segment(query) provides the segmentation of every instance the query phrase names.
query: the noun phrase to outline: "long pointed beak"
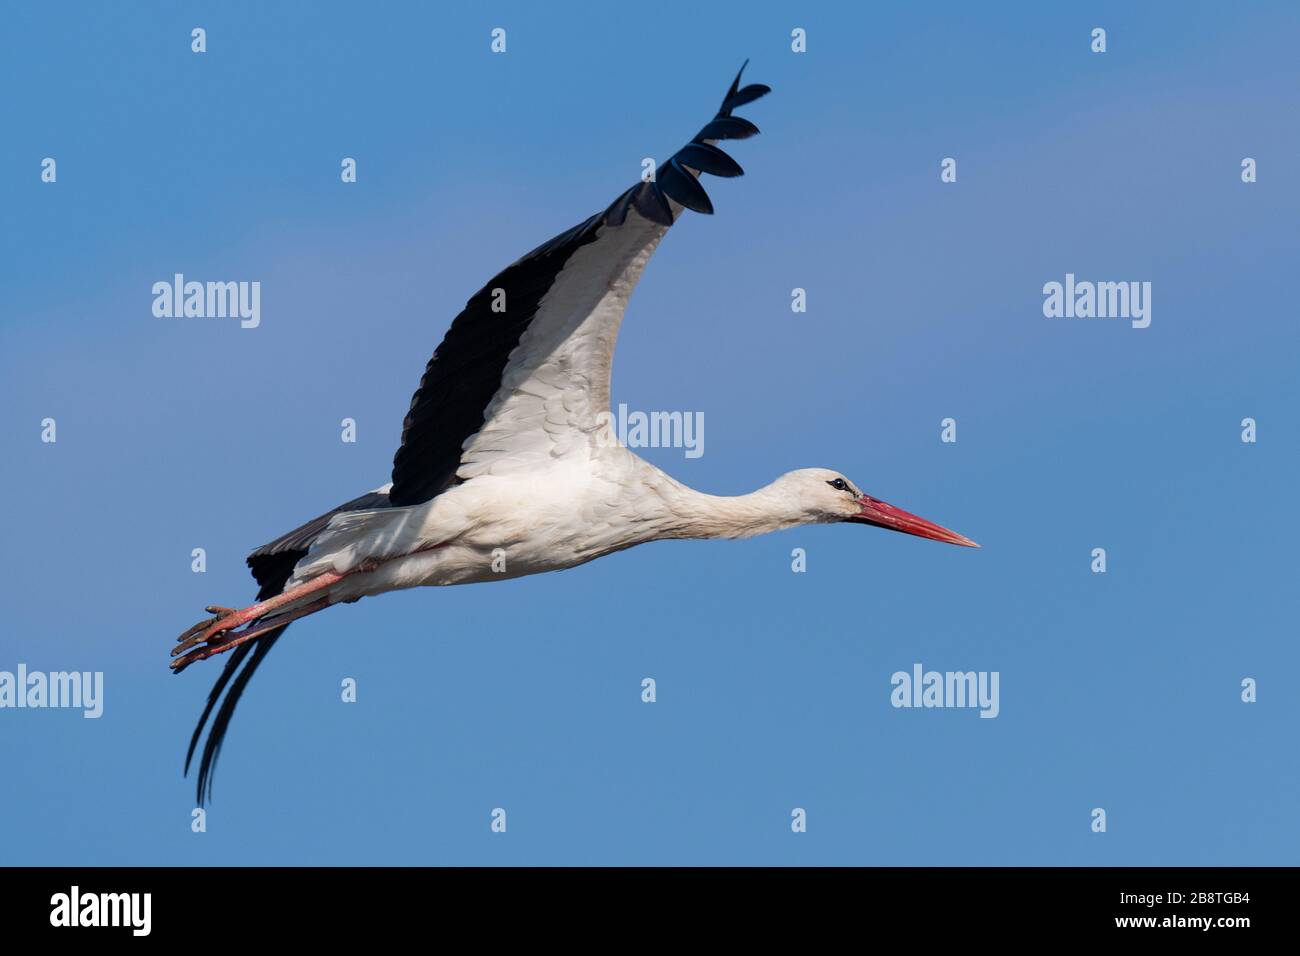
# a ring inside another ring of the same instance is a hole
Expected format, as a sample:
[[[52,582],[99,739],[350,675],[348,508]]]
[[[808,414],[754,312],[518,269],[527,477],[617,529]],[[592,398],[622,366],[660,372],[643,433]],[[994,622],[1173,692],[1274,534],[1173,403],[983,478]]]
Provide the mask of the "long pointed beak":
[[[846,520],[868,524],[929,539],[967,547],[980,548],[978,544],[962,535],[868,495],[864,495],[857,499],[862,511],[857,515]]]

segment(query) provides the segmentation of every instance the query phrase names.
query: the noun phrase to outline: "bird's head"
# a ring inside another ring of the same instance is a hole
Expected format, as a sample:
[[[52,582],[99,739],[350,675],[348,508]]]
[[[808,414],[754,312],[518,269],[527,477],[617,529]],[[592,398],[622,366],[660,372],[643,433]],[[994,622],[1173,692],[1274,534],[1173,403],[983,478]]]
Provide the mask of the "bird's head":
[[[970,547],[980,547],[975,542],[963,536],[862,492],[856,485],[840,473],[828,469],[812,468],[787,473],[776,483],[784,494],[793,500],[806,521],[821,523],[848,522],[871,525],[943,542]]]

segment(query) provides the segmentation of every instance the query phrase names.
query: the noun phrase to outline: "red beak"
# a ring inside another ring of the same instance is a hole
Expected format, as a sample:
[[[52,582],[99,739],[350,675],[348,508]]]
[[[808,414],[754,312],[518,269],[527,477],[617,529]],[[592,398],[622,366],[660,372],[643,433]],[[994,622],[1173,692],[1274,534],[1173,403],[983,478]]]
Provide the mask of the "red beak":
[[[976,548],[980,547],[976,542],[927,520],[867,495],[863,495],[858,500],[861,510],[860,514],[846,520],[868,524],[947,543]]]

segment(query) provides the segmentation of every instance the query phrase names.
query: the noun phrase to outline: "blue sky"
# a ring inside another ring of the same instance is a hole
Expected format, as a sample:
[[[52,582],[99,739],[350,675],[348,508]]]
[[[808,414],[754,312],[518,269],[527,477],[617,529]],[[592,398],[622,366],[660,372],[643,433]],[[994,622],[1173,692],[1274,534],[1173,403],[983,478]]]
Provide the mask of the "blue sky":
[[[15,7],[0,40],[0,89],[8,90],[0,178],[5,306],[0,324],[0,430],[6,510],[0,669],[104,671],[104,714],[0,709],[0,862],[66,864],[696,864],[1284,864],[1298,859],[1295,675],[1297,407],[1295,295],[1300,11],[1290,4],[1107,4],[887,7],[775,4],[578,5],[84,4]],[[706,454],[648,449],[645,456],[699,489],[740,494],[798,466],[836,467],[870,492],[980,540],[977,552],[852,526],[807,528],[747,542],[657,543],[558,574],[481,586],[404,592],[333,609],[289,630],[247,691],[220,762],[206,833],[192,834],[193,783],[179,775],[185,744],[217,666],[168,674],[169,643],[210,603],[245,604],[253,595],[242,557],[261,542],[386,479],[410,392],[452,316],[500,266],[603,206],[707,121],[744,58],[774,94],[742,110],[764,133],[730,149],[748,175],[708,184],[718,215],[679,221],[657,254],[630,306],[615,365],[615,403],[705,413]],[[262,325],[154,318],[150,286],[174,275],[261,281]],[[1042,286],[1065,277],[1152,282],[1152,325],[1044,318]],[[890,707],[891,673],[925,668],[1000,672],[1000,715]],[[358,183],[339,182],[341,157],[358,159]],[[507,29],[507,53],[488,52],[492,27]],[[958,182],[940,183],[939,161],[958,159]],[[208,53],[190,52],[192,27],[207,28]],[[1240,182],[1242,157],[1258,160],[1258,183]],[[507,834],[489,832],[492,808],[507,809]],[[358,421],[356,444],[338,440],[342,417]],[[358,703],[340,702],[342,678],[357,679]],[[1258,680],[1258,703],[1240,701],[1242,678]],[[1088,51],[1095,26],[1107,29],[1108,52]],[[58,443],[39,441],[43,418],[57,419]],[[657,680],[658,702],[641,703],[641,678]],[[793,287],[807,289],[808,312],[790,312]],[[793,807],[807,809],[808,832],[790,832]],[[939,442],[944,417],[957,419],[957,443]],[[207,573],[190,572],[193,547],[207,549]],[[1090,573],[1093,548],[1107,549],[1107,573]],[[1107,833],[1090,832],[1092,808],[1106,808]],[[791,549],[807,550],[808,572],[791,573]],[[792,28],[807,29],[807,53],[790,51]],[[1239,440],[1245,416],[1258,420],[1258,442]],[[39,181],[45,156],[57,159],[57,183]]]

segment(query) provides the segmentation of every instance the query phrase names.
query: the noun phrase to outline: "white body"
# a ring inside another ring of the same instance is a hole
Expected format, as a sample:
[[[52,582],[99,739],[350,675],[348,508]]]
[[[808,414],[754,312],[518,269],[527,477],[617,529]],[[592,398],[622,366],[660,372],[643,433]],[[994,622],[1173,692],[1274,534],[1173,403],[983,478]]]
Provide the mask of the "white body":
[[[693,491],[624,448],[612,445],[593,448],[590,456],[566,456],[532,472],[482,476],[447,491],[423,505],[338,514],[296,568],[289,589],[329,571],[348,575],[329,589],[331,604],[402,588],[484,582],[568,568],[647,541],[680,538],[744,537],[835,517],[811,512],[793,491],[790,475],[752,494],[725,498]],[[813,469],[793,474],[821,481],[833,472]]]

